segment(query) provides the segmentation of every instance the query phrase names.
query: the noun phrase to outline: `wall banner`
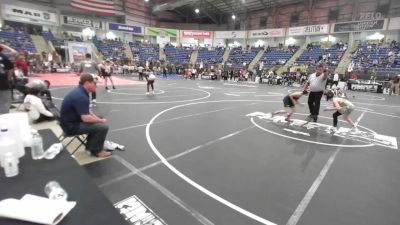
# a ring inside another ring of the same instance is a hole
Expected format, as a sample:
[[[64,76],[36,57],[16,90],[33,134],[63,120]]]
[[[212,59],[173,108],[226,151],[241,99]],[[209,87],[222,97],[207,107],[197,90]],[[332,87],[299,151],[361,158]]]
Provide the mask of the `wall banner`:
[[[61,18],[62,24],[71,26],[80,27],[90,27],[96,29],[103,29],[103,23],[99,21],[95,21],[86,18],[73,16],[63,15]]]
[[[165,36],[177,38],[178,36],[178,30],[174,29],[159,28],[151,27],[146,27],[145,30],[145,35],[154,36]]]
[[[4,4],[2,8],[3,12],[3,16],[6,20],[37,24],[41,25],[45,24],[46,25],[59,25],[58,14],[54,12],[45,11],[28,8],[17,6]]]
[[[262,30],[250,30],[248,36],[248,38],[262,38],[277,37],[281,37],[285,35],[284,29],[264,29]]]
[[[288,28],[288,36],[305,35],[310,35],[325,34],[329,33],[329,24],[323,24],[319,25],[315,25],[296,27]]]
[[[374,30],[382,30],[384,29],[387,22],[388,21],[383,19],[381,20],[361,21],[355,21],[351,22],[339,23],[334,24],[332,29],[332,33],[349,32],[357,31],[355,32]]]
[[[215,38],[218,39],[245,39],[246,37],[246,31],[216,31],[215,34]]]
[[[133,26],[124,24],[110,23],[108,24],[109,30],[111,30],[123,32],[138,34],[142,35],[143,33],[143,28],[138,26]]]
[[[211,31],[207,31],[191,30],[181,30],[181,38],[210,38],[212,37],[212,33]]]

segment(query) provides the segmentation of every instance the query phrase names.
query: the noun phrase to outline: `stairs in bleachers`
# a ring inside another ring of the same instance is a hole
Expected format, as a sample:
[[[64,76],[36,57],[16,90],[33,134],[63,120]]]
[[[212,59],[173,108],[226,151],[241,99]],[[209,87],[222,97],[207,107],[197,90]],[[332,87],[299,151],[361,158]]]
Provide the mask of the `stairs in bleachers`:
[[[199,51],[198,49],[195,49],[192,53],[191,55],[190,62],[192,65],[196,65],[194,64],[196,63]]]
[[[97,48],[93,42],[90,41],[86,43],[89,43],[92,49],[93,54],[94,53],[93,55],[96,62],[97,63],[101,63],[103,60],[103,55],[99,52]]]
[[[335,73],[341,74],[345,74],[349,65],[351,61],[351,52],[352,52],[358,47],[354,46],[352,47],[348,47],[344,54],[343,54],[342,58],[337,67],[335,70]]]
[[[159,57],[160,60],[164,60],[165,61],[166,60],[165,49],[166,48],[161,48],[160,46]]]
[[[42,52],[46,52],[46,53],[50,52],[50,49],[48,45],[42,36],[36,35],[30,35],[32,42],[34,45],[37,51],[41,53]]]
[[[287,71],[287,69],[290,65],[291,67],[301,55],[304,51],[306,49],[307,43],[304,44],[299,48],[293,56],[287,61],[285,65],[278,69],[277,72],[278,74],[282,74],[285,71]]]
[[[224,51],[223,59],[222,63],[225,63],[228,59],[230,54],[231,48],[230,50],[227,46],[227,48],[225,48],[225,53]]]
[[[126,55],[127,58],[132,59],[135,57],[133,55],[131,49],[128,43],[124,43],[123,45],[125,49],[125,51],[124,51]]]
[[[264,49],[261,49],[257,54],[249,65],[249,70],[253,70],[255,65],[257,65],[257,64],[263,55],[265,51]]]

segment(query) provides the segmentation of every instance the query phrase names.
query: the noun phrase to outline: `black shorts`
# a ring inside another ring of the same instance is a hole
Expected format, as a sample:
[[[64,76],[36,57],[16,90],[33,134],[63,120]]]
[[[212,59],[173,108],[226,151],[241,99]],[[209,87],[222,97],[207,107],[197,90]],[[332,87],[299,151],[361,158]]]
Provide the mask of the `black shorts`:
[[[288,95],[284,97],[283,101],[284,107],[290,107],[290,108],[294,107],[294,105],[292,101],[289,96],[290,95]]]

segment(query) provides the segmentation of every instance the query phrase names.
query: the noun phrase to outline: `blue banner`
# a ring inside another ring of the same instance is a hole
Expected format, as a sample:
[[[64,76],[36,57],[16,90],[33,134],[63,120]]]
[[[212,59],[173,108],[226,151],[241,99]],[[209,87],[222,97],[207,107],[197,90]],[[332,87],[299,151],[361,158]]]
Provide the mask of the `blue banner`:
[[[111,30],[125,32],[139,34],[143,34],[142,31],[142,27],[126,25],[125,24],[109,23],[109,30]]]

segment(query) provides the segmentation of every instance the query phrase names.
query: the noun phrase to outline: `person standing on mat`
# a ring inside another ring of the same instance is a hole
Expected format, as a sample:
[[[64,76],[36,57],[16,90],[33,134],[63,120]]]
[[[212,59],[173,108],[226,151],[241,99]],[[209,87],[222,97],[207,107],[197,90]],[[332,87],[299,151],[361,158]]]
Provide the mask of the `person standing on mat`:
[[[150,70],[145,73],[145,78],[147,82],[147,90],[146,95],[149,95],[150,93],[150,85],[151,87],[153,96],[154,94],[154,82],[156,77],[155,77],[154,73]]]
[[[96,91],[96,84],[95,80],[91,74],[81,74],[79,84],[79,86],[67,94],[62,103],[60,113],[60,125],[63,131],[68,135],[76,135],[87,134],[86,150],[90,152],[93,155],[99,157],[107,157],[112,154],[104,149],[104,144],[109,128],[105,123],[107,123],[107,119],[98,117],[94,114],[90,112],[89,106],[90,102],[89,97],[89,93]]]
[[[310,89],[310,93],[308,99],[308,103],[310,114],[307,119],[308,121],[312,121],[317,122],[318,117],[320,108],[320,102],[323,95],[328,77],[328,71],[324,64],[319,64],[316,69],[316,72],[310,75],[306,84],[303,91],[307,91],[309,87]]]
[[[108,60],[107,60],[102,64],[100,64],[100,68],[101,74],[103,77],[105,81],[105,90],[109,91],[108,90],[107,80],[110,80],[113,89],[116,89],[114,84],[113,81],[112,77],[113,69],[111,62]]]
[[[86,53],[85,57],[86,59],[82,62],[81,63],[79,73],[82,74],[91,74],[95,80],[98,80],[98,76],[100,71],[96,63],[92,61],[92,57],[90,53]],[[91,98],[92,96],[91,105],[94,106],[95,106],[96,102],[96,96],[97,98],[96,91],[95,89],[92,93],[91,91]]]

